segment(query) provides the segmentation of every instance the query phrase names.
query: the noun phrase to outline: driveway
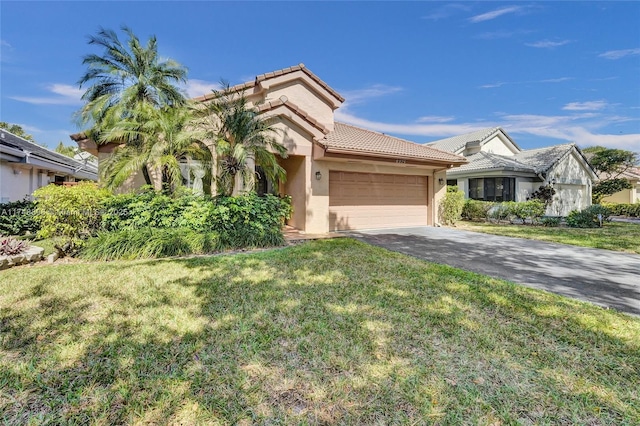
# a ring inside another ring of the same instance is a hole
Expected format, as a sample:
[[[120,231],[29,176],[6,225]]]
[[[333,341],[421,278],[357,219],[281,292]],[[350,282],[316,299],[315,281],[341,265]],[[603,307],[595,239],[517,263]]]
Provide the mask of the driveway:
[[[352,232],[349,235],[368,243],[423,259],[503,279],[534,288],[548,291],[640,316],[640,255],[631,254],[516,238],[498,236],[448,228],[419,227],[415,228],[387,229]]]

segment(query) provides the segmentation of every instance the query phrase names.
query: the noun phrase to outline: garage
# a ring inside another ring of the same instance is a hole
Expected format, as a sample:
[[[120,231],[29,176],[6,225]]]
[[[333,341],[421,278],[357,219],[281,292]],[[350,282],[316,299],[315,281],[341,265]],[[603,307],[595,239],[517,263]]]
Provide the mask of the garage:
[[[428,196],[426,176],[366,173],[339,171],[330,171],[329,182],[329,214],[331,230],[350,230],[410,226],[422,226],[427,224],[427,202]]]

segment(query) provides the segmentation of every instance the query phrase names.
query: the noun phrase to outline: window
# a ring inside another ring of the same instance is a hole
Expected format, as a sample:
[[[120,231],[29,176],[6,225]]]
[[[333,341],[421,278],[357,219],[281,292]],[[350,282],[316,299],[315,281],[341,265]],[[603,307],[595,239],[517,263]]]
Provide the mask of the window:
[[[515,201],[515,178],[506,178],[489,178],[469,179],[469,198],[477,200],[502,202],[503,201]]]
[[[449,186],[457,186],[458,184],[457,179],[447,179],[446,183],[448,187]]]

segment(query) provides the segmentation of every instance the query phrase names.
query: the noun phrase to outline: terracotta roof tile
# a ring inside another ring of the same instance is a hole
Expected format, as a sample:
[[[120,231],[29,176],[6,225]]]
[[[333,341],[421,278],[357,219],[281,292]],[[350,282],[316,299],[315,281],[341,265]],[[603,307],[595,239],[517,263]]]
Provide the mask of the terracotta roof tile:
[[[329,133],[331,131],[316,120],[298,106],[287,99],[285,95],[276,100],[267,102],[258,106],[258,111],[262,113],[267,111],[272,110],[280,106],[284,105],[296,114],[315,127],[325,134]]]
[[[466,163],[464,157],[431,147],[361,128],[338,122],[336,122],[334,131],[330,132],[321,142],[326,147],[329,152],[334,151],[340,151],[361,152],[364,154],[380,154],[401,157],[409,159],[443,161],[458,164]]]
[[[232,86],[230,89],[234,91],[244,90],[253,87],[257,84],[262,81],[298,71],[302,71],[342,103],[345,99],[341,95],[308,69],[301,62],[301,64],[270,72],[259,75],[252,81],[247,82]],[[201,102],[209,100],[216,96],[212,93],[197,97],[192,99]]]

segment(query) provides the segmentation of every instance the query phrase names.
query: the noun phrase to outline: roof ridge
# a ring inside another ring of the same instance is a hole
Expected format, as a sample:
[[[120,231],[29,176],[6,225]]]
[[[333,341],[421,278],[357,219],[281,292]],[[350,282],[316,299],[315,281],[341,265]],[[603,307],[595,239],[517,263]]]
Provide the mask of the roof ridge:
[[[427,144],[422,144],[387,134],[369,129],[349,124],[343,122],[335,121],[335,124],[339,124],[348,126],[375,134],[395,139],[402,142],[415,145],[426,147],[433,150],[444,153],[448,154],[452,154],[451,152],[440,149],[435,147],[427,146]]]
[[[288,98],[284,95],[276,100],[266,102],[262,104],[257,107],[258,111],[261,112],[268,111],[274,109],[279,106],[285,106],[294,112],[295,114],[299,116],[326,135],[330,130],[311,116],[303,109],[294,103],[288,100]],[[282,98],[286,98],[283,100]]]
[[[47,146],[40,145],[32,141],[30,141],[7,130],[3,128],[0,128],[0,131],[5,132],[31,145],[35,145],[36,149],[43,149],[54,155],[59,157],[62,159],[74,161],[80,165],[85,165],[81,162],[72,157],[69,157],[63,154],[59,153],[54,150],[49,149]],[[9,144],[11,142],[5,141]]]
[[[294,72],[299,71],[303,72],[341,102],[346,100],[336,90],[332,88],[304,65],[304,63],[299,63],[299,64],[272,71],[265,73],[259,74],[251,81],[240,83],[228,88],[231,90],[237,91],[247,89],[255,86],[262,81],[288,74]],[[214,98],[215,94],[206,94],[201,96],[193,98],[192,99],[200,102],[209,100]]]

